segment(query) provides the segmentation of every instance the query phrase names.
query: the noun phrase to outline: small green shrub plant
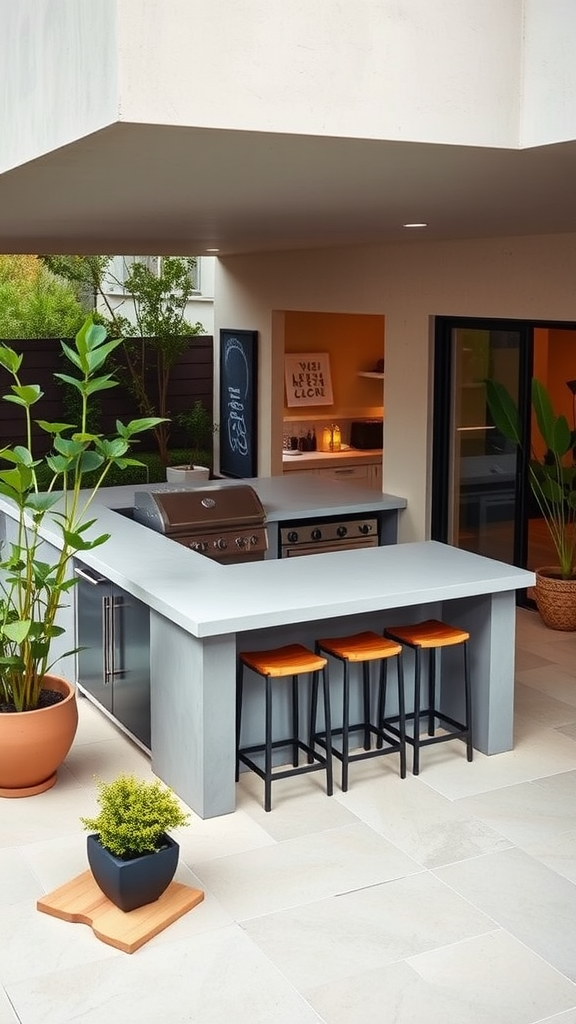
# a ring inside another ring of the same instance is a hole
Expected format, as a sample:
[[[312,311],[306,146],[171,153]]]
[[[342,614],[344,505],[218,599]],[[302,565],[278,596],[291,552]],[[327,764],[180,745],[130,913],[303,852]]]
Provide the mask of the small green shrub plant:
[[[97,780],[99,812],[96,817],[80,817],[85,829],[97,833],[101,845],[114,855],[126,860],[148,853],[154,852],[162,847],[162,835],[171,829],[189,824],[190,815],[183,811],[173,791],[157,780],[150,782],[138,779],[133,775],[121,774],[110,782]]]

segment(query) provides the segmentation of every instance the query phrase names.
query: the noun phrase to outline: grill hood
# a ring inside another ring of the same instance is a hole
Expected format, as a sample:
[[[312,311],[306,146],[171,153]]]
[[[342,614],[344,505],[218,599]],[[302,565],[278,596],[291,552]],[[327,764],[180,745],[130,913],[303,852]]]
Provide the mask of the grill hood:
[[[257,493],[248,485],[195,488],[187,490],[136,492],[134,502],[134,520],[168,535],[229,529],[236,526],[263,525],[265,521],[265,513]]]

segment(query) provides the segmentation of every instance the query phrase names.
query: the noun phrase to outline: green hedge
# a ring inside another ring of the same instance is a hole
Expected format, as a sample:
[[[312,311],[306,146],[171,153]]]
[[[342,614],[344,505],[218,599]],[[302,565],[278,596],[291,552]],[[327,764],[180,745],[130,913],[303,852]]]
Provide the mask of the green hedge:
[[[156,453],[148,453],[136,451],[132,455],[145,465],[141,466],[130,466],[123,470],[112,467],[107,476],[105,486],[113,486],[150,483],[165,482],[166,478],[165,469]],[[212,468],[212,453],[199,451],[191,453],[189,449],[175,449],[170,452],[170,465],[179,465],[187,463],[192,455],[194,463]],[[38,473],[38,480],[40,488],[47,488],[51,478],[50,474],[44,471],[44,467],[40,467]],[[86,474],[84,480],[84,487],[89,488],[95,484],[96,474]]]

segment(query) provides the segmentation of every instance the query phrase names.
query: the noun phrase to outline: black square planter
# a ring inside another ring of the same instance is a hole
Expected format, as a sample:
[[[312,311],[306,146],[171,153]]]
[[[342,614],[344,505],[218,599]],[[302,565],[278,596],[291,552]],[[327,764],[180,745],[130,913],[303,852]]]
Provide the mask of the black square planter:
[[[123,911],[128,912],[158,899],[170,884],[175,873],[179,856],[179,846],[167,833],[162,836],[163,847],[154,852],[140,855],[130,860],[125,860],[116,856],[103,847],[97,834],[92,834],[87,837],[87,849],[88,861],[95,880],[102,891],[111,901]]]

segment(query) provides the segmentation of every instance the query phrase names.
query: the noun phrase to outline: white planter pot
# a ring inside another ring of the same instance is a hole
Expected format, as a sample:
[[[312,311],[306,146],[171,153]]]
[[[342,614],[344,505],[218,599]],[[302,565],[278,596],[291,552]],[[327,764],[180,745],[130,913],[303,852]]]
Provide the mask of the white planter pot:
[[[209,480],[210,472],[209,468],[194,465],[192,466],[181,466],[167,467],[166,472],[166,478],[168,482],[183,484],[191,483],[194,484]]]

